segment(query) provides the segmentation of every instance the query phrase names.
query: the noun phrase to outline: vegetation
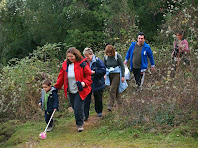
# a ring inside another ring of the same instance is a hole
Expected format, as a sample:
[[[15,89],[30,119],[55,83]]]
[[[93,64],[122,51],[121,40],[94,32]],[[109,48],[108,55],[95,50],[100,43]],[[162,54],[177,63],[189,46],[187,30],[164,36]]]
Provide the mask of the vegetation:
[[[74,118],[62,118],[58,117],[59,112],[55,114],[56,125],[53,131],[47,133],[47,137],[44,141],[38,138],[39,133],[43,131],[45,127],[44,121],[34,121],[23,123],[17,120],[12,120],[6,123],[0,125],[1,132],[1,140],[0,147],[11,147],[13,148],[18,147],[22,148],[27,147],[43,147],[47,148],[56,147],[108,147],[112,148],[115,147],[138,147],[142,148],[146,147],[150,148],[155,147],[164,148],[168,147],[185,148],[196,148],[198,144],[196,139],[188,135],[187,136],[188,127],[183,126],[183,127],[171,130],[169,133],[149,133],[145,134],[142,127],[138,127],[132,128],[128,127],[124,129],[113,129],[111,124],[107,125],[106,122],[108,119],[113,118],[114,114],[109,114],[102,119],[97,119],[96,114],[91,114],[91,120],[85,122],[84,126],[86,130],[80,133],[77,132],[74,120]],[[91,121],[96,121],[95,123]]]
[[[13,147],[17,145],[19,147],[28,147],[29,144],[36,147],[52,146],[57,147],[57,144],[64,145],[70,147],[90,147],[94,146],[99,147],[107,147],[106,143],[113,144],[108,147],[197,147],[198,127],[198,120],[197,107],[198,109],[197,90],[198,77],[197,70],[197,64],[198,52],[197,45],[198,17],[197,1],[191,0],[176,0],[160,1],[152,0],[148,1],[126,0],[118,0],[114,1],[110,0],[80,0],[74,1],[70,0],[66,1],[38,0],[2,0],[0,3],[0,32],[0,60],[1,58],[0,83],[1,88],[0,95],[0,116],[1,128],[0,137],[0,147]],[[38,101],[40,97],[40,91],[42,82],[45,78],[49,78],[55,84],[59,70],[64,59],[66,50],[71,46],[75,46],[82,51],[86,47],[90,47],[94,50],[98,57],[103,58],[105,44],[113,44],[118,52],[124,57],[129,47],[131,42],[136,40],[136,33],[143,30],[146,34],[146,41],[152,46],[156,67],[154,72],[147,71],[144,85],[144,89],[142,93],[135,93],[134,79],[128,82],[129,86],[126,91],[122,93],[123,105],[111,113],[106,113],[106,108],[108,96],[108,87],[104,95],[104,112],[105,116],[101,120],[97,118],[92,107],[91,120],[85,123],[85,131],[79,134],[75,133],[74,119],[73,114],[68,112],[69,104],[64,95],[63,90],[59,91],[60,111],[56,113],[57,125],[54,132],[50,133],[45,141],[38,140],[38,134],[44,129],[43,114],[38,106]],[[170,61],[170,55],[173,49],[174,35],[176,30],[184,30],[185,36],[189,44],[191,53],[189,54],[190,66],[180,63],[174,77]]]
[[[51,0],[46,1],[44,0],[2,0],[0,3],[0,17],[2,18],[0,21],[0,64],[7,65],[8,61],[13,58],[23,58],[27,56],[39,46],[41,47],[48,43],[52,44],[55,43],[63,42],[70,46],[74,46],[82,51],[86,47],[91,47],[96,51],[104,49],[105,45],[119,42],[123,43],[129,39],[132,39],[137,33],[137,28],[146,33],[148,40],[154,43],[159,39],[164,41],[163,39],[166,35],[164,36],[163,32],[169,33],[169,36],[173,34],[176,28],[184,29],[188,37],[192,36],[192,38],[196,37],[197,19],[197,10],[198,2],[193,0],[170,0],[166,1],[160,0],[118,0],[114,1],[110,0],[85,0],[70,0],[66,1],[58,0],[57,1]],[[158,35],[160,31],[162,36]],[[169,37],[170,42],[173,40]]]

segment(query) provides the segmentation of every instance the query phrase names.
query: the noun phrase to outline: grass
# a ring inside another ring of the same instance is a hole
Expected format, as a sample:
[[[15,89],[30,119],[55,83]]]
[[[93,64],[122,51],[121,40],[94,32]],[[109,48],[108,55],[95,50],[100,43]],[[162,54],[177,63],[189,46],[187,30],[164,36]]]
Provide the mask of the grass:
[[[56,126],[52,132],[47,133],[47,137],[44,141],[38,137],[39,133],[44,131],[46,125],[43,116],[41,120],[37,120],[39,112],[31,118],[39,121],[28,121],[24,122],[17,120],[11,120],[0,124],[0,147],[23,148],[28,148],[32,147],[37,148],[49,148],[54,147],[58,148],[71,147],[93,147],[100,148],[104,147],[113,148],[123,148],[127,147],[134,148],[191,148],[198,148],[197,111],[197,86],[196,88],[197,78],[196,69],[190,68],[192,67],[197,67],[196,63],[189,67],[178,70],[177,77],[172,80],[166,80],[167,68],[165,64],[158,67],[164,67],[153,72],[151,76],[148,72],[145,81],[145,88],[141,94],[135,92],[135,85],[134,81],[131,81],[126,93],[122,94],[122,99],[124,99],[124,107],[117,112],[116,109],[113,113],[106,112],[107,108],[109,91],[105,90],[103,104],[104,102],[104,116],[102,118],[98,118],[94,110],[94,104],[91,102],[91,111],[89,120],[84,125],[85,130],[78,134],[73,113],[67,113],[67,104],[59,103],[62,105],[60,111],[55,113]]]
[[[142,148],[146,147],[151,148],[156,147],[165,148],[169,147],[180,148],[194,148],[198,147],[198,142],[196,138],[185,136],[181,134],[182,129],[175,129],[168,134],[158,133],[147,133],[143,132],[141,128],[130,127],[123,129],[118,129],[109,123],[107,123],[114,113],[110,113],[106,112],[104,118],[98,118],[93,111],[87,123],[86,121],[84,125],[85,130],[79,134],[75,124],[74,117],[66,118],[62,117],[60,118],[56,118],[56,126],[52,132],[48,132],[46,140],[39,139],[39,133],[44,131],[46,124],[42,121],[30,121],[23,123],[17,120],[12,120],[4,123],[0,125],[1,133],[1,140],[0,147],[22,148],[27,147],[43,148],[60,147],[91,147],[118,147],[127,147]]]

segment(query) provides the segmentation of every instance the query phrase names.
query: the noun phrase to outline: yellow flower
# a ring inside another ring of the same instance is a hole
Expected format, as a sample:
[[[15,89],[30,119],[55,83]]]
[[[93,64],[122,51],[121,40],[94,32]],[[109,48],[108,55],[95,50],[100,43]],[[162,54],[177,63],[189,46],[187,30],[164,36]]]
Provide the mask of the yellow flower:
[[[187,18],[186,20],[182,21],[182,24],[184,24],[188,22]]]

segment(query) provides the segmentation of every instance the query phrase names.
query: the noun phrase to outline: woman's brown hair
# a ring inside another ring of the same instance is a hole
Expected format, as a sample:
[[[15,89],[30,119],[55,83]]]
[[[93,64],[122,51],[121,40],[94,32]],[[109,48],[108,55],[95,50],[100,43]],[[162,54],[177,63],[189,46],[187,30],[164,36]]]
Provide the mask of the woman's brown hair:
[[[113,46],[111,45],[107,45],[105,48],[105,52],[106,56],[108,52],[109,53],[113,56],[115,56],[115,50]]]
[[[76,61],[81,61],[82,60],[82,56],[79,50],[74,47],[70,47],[66,52],[66,56],[67,58],[67,54],[70,53],[74,55],[76,57]],[[71,63],[71,61],[66,58],[67,61],[70,65]]]

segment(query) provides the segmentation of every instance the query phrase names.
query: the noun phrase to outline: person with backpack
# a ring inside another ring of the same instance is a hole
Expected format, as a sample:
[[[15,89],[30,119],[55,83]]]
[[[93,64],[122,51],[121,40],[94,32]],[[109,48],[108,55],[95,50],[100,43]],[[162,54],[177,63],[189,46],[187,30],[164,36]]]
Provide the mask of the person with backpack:
[[[111,112],[114,106],[114,104],[116,101],[118,106],[121,105],[121,101],[119,93],[120,93],[125,90],[128,86],[125,79],[125,69],[121,55],[115,51],[114,47],[111,45],[107,45],[105,48],[104,64],[106,67],[105,83],[106,85],[110,85],[110,95],[108,105],[108,110]]]
[[[145,35],[143,32],[139,32],[137,38],[137,42],[132,42],[126,54],[125,60],[124,63],[126,66],[129,59],[130,57],[130,68],[134,75],[137,86],[137,91],[141,91],[142,89],[143,82],[144,80],[145,72],[147,68],[148,64],[148,59],[146,58],[149,58],[151,65],[151,70],[153,71],[155,68],[154,60],[151,48],[150,47],[146,42],[145,44]]]
[[[85,100],[84,106],[85,120],[86,121],[88,120],[89,114],[90,105],[92,92],[95,100],[95,110],[97,114],[98,117],[101,117],[102,115],[103,108],[103,104],[102,100],[103,92],[105,88],[104,76],[106,72],[105,67],[105,66],[102,60],[97,57],[93,54],[93,50],[90,48],[85,48],[83,52],[83,54],[87,59],[87,60],[89,63],[92,73],[92,82],[93,80],[92,86],[92,90]]]
[[[64,92],[67,99],[67,92],[68,94],[69,100],[72,107],[74,111],[75,118],[77,127],[78,127],[78,131],[80,132],[84,130],[83,126],[84,120],[84,101],[87,96],[91,91],[91,83],[92,85],[91,75],[92,73],[90,68],[81,54],[79,50],[74,47],[72,47],[67,50],[66,55],[66,61],[63,62],[62,67],[60,70],[57,80],[56,84],[53,86],[59,90],[63,87],[61,86],[64,85]]]

